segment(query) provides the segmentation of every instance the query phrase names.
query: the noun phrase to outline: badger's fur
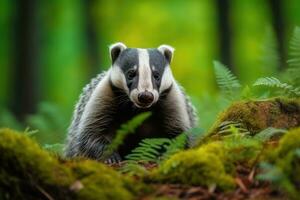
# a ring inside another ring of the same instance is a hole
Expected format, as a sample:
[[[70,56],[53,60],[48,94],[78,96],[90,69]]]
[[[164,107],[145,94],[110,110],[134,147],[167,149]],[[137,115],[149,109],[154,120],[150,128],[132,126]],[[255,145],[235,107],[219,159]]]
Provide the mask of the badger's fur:
[[[128,48],[122,43],[117,43],[110,46],[110,54],[112,62],[111,68],[106,72],[100,74],[89,83],[83,90],[74,112],[73,120],[70,126],[65,151],[65,155],[68,157],[82,156],[103,161],[112,162],[118,162],[134,148],[144,138],[163,137],[171,138],[196,126],[197,121],[195,111],[192,105],[182,89],[173,77],[170,66],[174,49],[167,45],[162,45],[156,49],[146,49]],[[104,150],[111,142],[115,135],[116,131],[121,125],[129,120],[136,115],[146,111],[151,111],[152,115],[137,129],[135,134],[128,135],[122,145],[108,159],[103,157]]]

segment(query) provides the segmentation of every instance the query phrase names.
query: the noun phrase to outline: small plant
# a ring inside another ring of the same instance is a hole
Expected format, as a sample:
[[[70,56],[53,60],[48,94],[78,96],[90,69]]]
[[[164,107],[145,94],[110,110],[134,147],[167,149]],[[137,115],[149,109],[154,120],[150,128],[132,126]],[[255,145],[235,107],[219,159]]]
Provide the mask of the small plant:
[[[300,45],[300,27],[295,27],[292,38],[289,45],[289,50],[290,48],[289,55],[289,59],[287,62],[289,66],[288,70],[287,68],[287,73],[288,77],[287,82],[288,80],[290,84],[291,83],[295,84],[296,87],[300,87]]]
[[[121,145],[128,134],[134,134],[137,127],[141,125],[146,119],[150,117],[151,113],[149,112],[144,112],[134,117],[126,123],[121,125],[120,129],[117,130],[115,138],[113,139],[111,143],[107,148],[105,152],[105,156],[103,157],[107,157],[112,154],[112,152],[116,151],[120,145]]]
[[[236,76],[225,66],[221,63],[217,61],[214,61],[214,69],[217,83],[220,89],[222,94],[229,100],[233,100],[237,98],[239,94],[241,86]]]
[[[240,135],[249,135],[250,133],[246,127],[241,123],[240,122],[228,121],[223,121],[219,126],[218,131],[217,133],[221,135],[229,135],[233,134],[235,135],[239,134]]]
[[[130,154],[126,156],[126,164],[122,167],[121,171],[133,174],[147,173],[147,169],[140,164],[152,163],[159,164],[163,161],[169,158],[176,153],[184,149],[187,143],[187,133],[183,133],[172,139],[164,138],[149,138],[142,140],[139,144],[139,146],[132,150]]]
[[[274,77],[265,77],[257,79],[253,86],[266,86],[271,88],[275,88],[279,90],[280,94],[283,95],[291,97],[299,97],[300,95],[300,88],[296,88],[291,85],[290,85],[286,83],[282,83],[281,81]]]

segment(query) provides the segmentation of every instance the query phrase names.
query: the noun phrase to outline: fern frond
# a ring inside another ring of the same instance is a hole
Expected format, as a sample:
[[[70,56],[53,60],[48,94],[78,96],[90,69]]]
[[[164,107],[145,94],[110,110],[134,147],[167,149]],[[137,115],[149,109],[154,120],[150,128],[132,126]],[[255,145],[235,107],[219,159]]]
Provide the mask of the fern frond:
[[[187,135],[186,133],[182,133],[173,139],[171,139],[171,142],[169,146],[168,145],[164,154],[163,155],[163,159],[161,160],[165,160],[172,156],[174,154],[185,148],[185,147],[187,143]]]
[[[106,157],[108,156],[118,148],[123,142],[125,138],[128,134],[133,134],[138,126],[139,126],[152,114],[149,112],[145,112],[136,116],[130,120],[126,123],[121,125],[120,129],[117,130],[115,138],[112,141],[110,145],[108,145],[107,149],[106,149],[104,157]]]
[[[273,29],[270,26],[266,28],[265,36],[263,41],[261,57],[262,64],[262,68],[267,75],[273,74],[278,71],[280,64],[280,58],[278,50],[278,43]]]
[[[265,86],[273,88],[275,88],[283,90],[284,93],[282,94],[288,94],[288,96],[292,96],[299,97],[300,95],[300,88],[294,88],[293,86],[286,83],[283,83],[278,79],[274,77],[265,77],[257,79],[253,85],[254,86]]]
[[[147,169],[143,166],[138,163],[139,162],[133,161],[128,161],[125,163],[126,164],[122,166],[119,171],[123,173],[125,173],[129,175],[134,175],[141,176],[148,173]]]
[[[230,135],[228,136],[237,135],[250,135],[250,133],[246,127],[241,123],[240,122],[228,121],[223,121],[219,126],[218,130],[218,134],[223,135]]]
[[[290,179],[286,173],[283,168],[277,165],[271,164],[267,162],[263,162],[259,164],[262,172],[257,175],[256,178],[259,180],[267,181],[272,183],[281,188],[286,192],[292,197],[294,197],[291,199],[297,199],[299,196],[299,194],[293,183],[290,180]]]
[[[139,146],[134,149],[133,149],[131,153],[125,157],[127,160],[139,162],[158,162],[158,161],[162,155],[162,152],[165,151],[166,147],[167,146],[171,144],[173,142],[169,139],[165,138],[152,138],[150,139],[149,138],[142,140],[139,144]]]
[[[227,68],[221,63],[217,61],[214,61],[214,69],[217,83],[221,91],[225,96],[226,97],[231,100],[233,99],[237,96],[237,92],[238,92],[241,86],[236,76]]]
[[[279,129],[271,127],[269,127],[265,129],[258,133],[254,136],[254,139],[256,139],[263,142],[268,140],[278,135],[281,135],[287,132],[285,129]]]
[[[187,133],[183,133],[172,139],[164,138],[149,138],[142,140],[139,144],[139,146],[134,149],[133,149],[131,153],[125,157],[127,161],[144,162],[151,162],[158,163],[168,158],[172,155],[185,148],[185,147],[187,143]]]
[[[300,45],[300,27],[296,27],[294,30],[292,38],[290,42],[289,49],[289,59],[287,62],[289,66],[288,70],[287,70],[289,75],[288,77],[291,81],[296,87],[300,87]]]

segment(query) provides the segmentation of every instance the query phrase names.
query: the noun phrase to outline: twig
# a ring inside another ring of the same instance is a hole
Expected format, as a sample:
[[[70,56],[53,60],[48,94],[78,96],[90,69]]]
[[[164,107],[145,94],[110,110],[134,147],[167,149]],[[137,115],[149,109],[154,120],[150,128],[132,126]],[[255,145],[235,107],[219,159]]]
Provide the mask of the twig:
[[[37,185],[35,185],[38,190],[49,200],[54,200],[54,198],[44,190],[44,189]]]

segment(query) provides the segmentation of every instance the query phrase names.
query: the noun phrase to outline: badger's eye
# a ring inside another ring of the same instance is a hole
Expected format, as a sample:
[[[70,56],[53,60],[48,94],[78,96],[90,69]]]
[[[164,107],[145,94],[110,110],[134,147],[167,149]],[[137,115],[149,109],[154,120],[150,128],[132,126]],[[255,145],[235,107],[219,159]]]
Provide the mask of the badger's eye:
[[[131,80],[136,76],[136,70],[132,69],[128,71],[127,73],[127,77],[130,81]]]
[[[153,75],[154,79],[156,80],[160,80],[160,76],[159,72],[155,71],[154,70]]]

